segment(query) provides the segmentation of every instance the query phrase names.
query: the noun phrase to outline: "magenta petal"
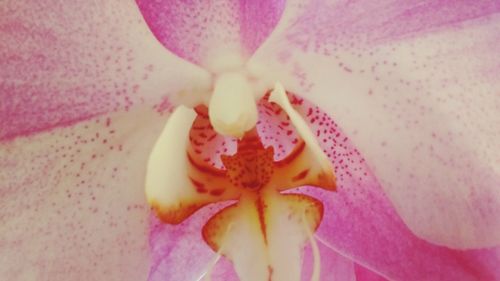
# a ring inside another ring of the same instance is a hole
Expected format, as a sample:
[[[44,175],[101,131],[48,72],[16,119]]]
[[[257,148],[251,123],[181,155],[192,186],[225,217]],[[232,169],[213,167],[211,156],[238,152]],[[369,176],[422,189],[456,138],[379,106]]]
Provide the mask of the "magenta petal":
[[[7,0],[0,3],[0,139],[12,138],[19,135],[33,133],[57,126],[66,125],[104,113],[116,110],[128,110],[133,106],[147,102],[152,105],[159,103],[167,96],[195,84],[199,75],[203,75],[203,71],[168,52],[161,46],[150,32],[134,2],[117,0],[107,1],[55,1]]]
[[[302,47],[320,50],[331,44],[344,47],[350,45],[357,46],[392,41],[406,37],[412,37],[446,28],[461,28],[461,23],[500,12],[500,3],[495,0],[467,0],[463,1],[445,0],[430,0],[418,1],[390,0],[372,1],[368,0],[348,1],[288,1],[284,19],[280,24],[280,28],[285,28],[278,35],[286,36],[289,41]]]
[[[245,58],[252,54],[270,33],[277,23],[284,8],[284,0],[270,1],[231,1],[227,0],[219,1],[184,1],[162,0],[158,1],[136,0],[143,15],[154,34],[163,45],[176,54],[193,62],[203,65],[210,65],[218,56],[234,55]]]
[[[387,281],[387,279],[368,269],[358,264],[355,264],[354,269],[355,271],[356,281]]]
[[[330,280],[353,281],[386,281],[387,279],[375,272],[359,264],[331,249],[321,243],[318,243],[321,257],[321,269],[320,280]],[[312,274],[313,260],[311,253],[311,249],[308,245],[305,250],[304,257],[304,266],[301,280],[310,280]]]
[[[212,268],[210,265],[218,255],[213,250],[208,247],[202,237],[201,230],[205,222],[220,209],[224,205],[220,204],[206,207],[196,213],[181,224],[177,225],[167,225],[162,223],[154,216],[151,217],[150,224],[150,235],[149,241],[152,258],[152,262],[148,280],[153,281],[176,280],[199,280],[205,274],[210,274],[213,281],[237,281],[238,279],[231,263],[222,257],[221,257]],[[208,273],[212,269],[212,272]]]
[[[240,0],[240,31],[242,43],[249,54],[252,54],[264,41],[276,26],[280,18],[285,7],[285,0],[266,0],[248,1]]]
[[[319,280],[329,280],[356,281],[355,268],[355,263],[351,260],[331,250],[322,244],[318,244],[320,256],[320,276]],[[301,280],[311,280],[314,264],[310,244],[305,247],[303,258],[303,268]]]

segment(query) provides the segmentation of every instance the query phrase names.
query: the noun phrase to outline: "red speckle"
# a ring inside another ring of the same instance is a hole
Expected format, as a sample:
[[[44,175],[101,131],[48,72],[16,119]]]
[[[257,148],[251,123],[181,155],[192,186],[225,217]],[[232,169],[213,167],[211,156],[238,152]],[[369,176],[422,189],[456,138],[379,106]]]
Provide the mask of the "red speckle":
[[[219,196],[223,194],[225,190],[226,189],[213,189],[215,190],[211,190],[210,193],[211,195],[215,196]]]
[[[196,191],[199,193],[207,193],[207,190],[204,184],[191,178],[190,179],[190,180],[195,187],[196,187]]]

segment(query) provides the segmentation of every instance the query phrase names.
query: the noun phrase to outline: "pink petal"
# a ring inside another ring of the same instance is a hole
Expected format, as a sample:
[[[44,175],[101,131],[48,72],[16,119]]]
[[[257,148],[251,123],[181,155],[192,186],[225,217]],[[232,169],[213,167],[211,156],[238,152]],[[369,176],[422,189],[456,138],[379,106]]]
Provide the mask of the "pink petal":
[[[321,259],[321,275],[320,280],[331,280],[354,281],[386,281],[386,279],[373,271],[332,250],[323,244],[319,244]],[[311,275],[312,261],[310,247],[307,247],[304,255],[304,268],[302,278],[302,280],[309,280]]]
[[[202,280],[201,277],[209,275],[215,280],[227,281],[238,280],[235,272],[231,264],[223,257],[218,259],[210,275],[211,264],[215,261],[217,254],[211,250],[202,238],[201,229],[208,219],[224,206],[230,205],[228,204],[218,204],[205,207],[179,225],[168,225],[161,223],[155,216],[151,217],[150,247],[152,255],[152,264],[148,281],[179,280]]]
[[[386,281],[387,279],[362,266],[358,264],[357,263],[354,267],[355,275],[356,277],[356,281]]]
[[[350,1],[338,0],[296,1],[287,1],[286,9],[279,25],[280,32],[273,35],[273,40],[286,36],[289,42],[304,48],[320,52],[330,48],[325,44],[331,44],[341,48],[353,45],[367,44],[368,48],[373,43],[389,42],[398,39],[423,35],[429,32],[451,28],[460,28],[462,22],[483,17],[497,13],[500,9],[500,4],[494,0],[465,0],[461,1],[447,0],[425,0],[421,1],[387,0],[376,1],[364,0]]]
[[[497,265],[500,261],[500,247],[488,249],[461,251],[432,244],[417,237],[402,221],[364,160],[347,137],[326,114],[304,102],[301,106],[296,107],[305,117],[309,111],[310,125],[319,132],[318,138],[333,163],[338,181],[338,192],[330,193],[313,187],[302,187],[301,191],[313,197],[321,199],[325,207],[324,217],[317,234],[318,239],[325,245],[369,269],[382,277],[392,280],[494,280],[500,279],[500,270]]]
[[[499,103],[500,80],[497,74],[500,69],[498,46],[500,42],[500,6],[497,1],[431,1],[413,6],[406,1],[360,2],[339,2],[329,5],[318,0],[299,6],[291,2],[277,28],[249,64],[259,67],[270,80],[281,81],[286,88],[304,96],[331,114],[344,130],[362,154],[403,220],[416,235],[434,243],[462,249],[489,247],[500,244],[500,190]]]
[[[0,261],[0,280],[144,280],[147,276],[150,264],[150,254],[148,246],[148,226],[150,212],[144,194],[144,177],[148,154],[166,118],[149,109],[121,114],[108,115],[92,119],[73,126],[62,128],[0,144]]]
[[[284,0],[262,1],[188,1],[166,0],[155,1],[143,0],[136,0],[146,21],[157,38],[165,47],[180,56],[193,62],[210,67],[221,57],[232,55],[243,58],[250,56],[270,33],[278,21],[284,8]]]
[[[320,252],[320,276],[319,280],[333,280],[352,281],[356,281],[355,267],[355,263],[351,260],[342,256],[335,252],[331,250],[322,244],[318,244]],[[311,254],[311,247],[308,245],[305,250],[303,258],[304,260],[302,275],[302,280],[310,280],[312,275],[313,262],[313,258]]]
[[[3,1],[0,8],[0,97],[0,139],[4,139],[29,134],[63,125],[68,125],[110,111],[128,109],[135,105],[147,102],[152,105],[161,103],[168,104],[167,96],[196,86],[206,73],[169,53],[159,44],[149,30],[134,2],[114,0],[110,1],[39,1],[24,0],[20,1]]]

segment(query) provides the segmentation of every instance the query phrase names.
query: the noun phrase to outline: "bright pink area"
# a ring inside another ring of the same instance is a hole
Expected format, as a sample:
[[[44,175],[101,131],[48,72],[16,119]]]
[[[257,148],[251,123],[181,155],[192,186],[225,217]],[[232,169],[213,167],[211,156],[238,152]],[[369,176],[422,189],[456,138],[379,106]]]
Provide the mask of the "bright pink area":
[[[437,1],[429,0],[421,1],[387,0],[376,1],[366,0],[350,1],[346,0],[340,1],[313,1],[301,2],[301,8],[286,32],[287,38],[299,45],[316,50],[320,50],[328,44],[346,47],[352,44],[359,48],[363,45],[395,40],[403,37],[421,34],[444,28],[460,28],[461,22],[487,16],[500,11],[500,2],[495,0],[465,0],[461,1],[449,0],[441,0]]]
[[[354,268],[356,279],[356,281],[386,281],[388,280],[370,270],[358,264],[354,264]]]
[[[223,206],[222,204],[208,206],[202,209],[179,225],[167,225],[162,223],[153,215],[151,216],[150,247],[152,259],[151,269],[148,280],[152,281],[175,280],[200,280],[199,278],[210,269],[210,265],[217,256],[205,243],[202,237],[201,230],[205,222]],[[222,257],[215,265],[211,274],[212,280],[229,281],[234,280],[238,280],[234,271],[230,263]]]
[[[320,264],[320,280],[333,280],[352,281],[356,281],[356,278],[354,268],[354,263],[348,258],[346,258],[331,250],[321,243],[317,243],[318,246],[320,257],[319,261],[314,261],[310,244],[306,246],[304,250],[302,274],[300,280],[310,280],[313,273],[314,263],[319,262]]]
[[[240,15],[240,28],[242,44],[247,50],[250,55],[261,45],[277,24],[281,16],[286,4],[286,0],[268,0],[248,1],[240,1],[239,11]]]
[[[224,48],[226,44],[241,44],[243,55],[251,55],[270,33],[277,23],[284,8],[284,0],[268,1],[263,0],[255,1],[189,1],[167,0],[150,1],[146,0],[136,0],[139,7],[146,21],[154,34],[165,47],[179,56],[196,63],[206,60],[207,52],[220,48]]]

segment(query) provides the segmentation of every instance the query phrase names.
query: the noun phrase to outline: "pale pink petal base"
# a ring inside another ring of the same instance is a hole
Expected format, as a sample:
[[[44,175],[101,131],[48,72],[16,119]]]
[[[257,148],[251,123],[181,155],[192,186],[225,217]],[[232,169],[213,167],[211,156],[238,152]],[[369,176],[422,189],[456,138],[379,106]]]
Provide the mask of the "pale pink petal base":
[[[43,281],[74,280],[143,280],[147,277],[150,265],[150,254],[148,244],[149,211],[144,192],[144,180],[147,156],[167,117],[148,109],[94,118],[70,127],[62,128],[0,144],[0,280],[39,280]]]

